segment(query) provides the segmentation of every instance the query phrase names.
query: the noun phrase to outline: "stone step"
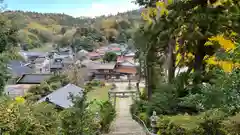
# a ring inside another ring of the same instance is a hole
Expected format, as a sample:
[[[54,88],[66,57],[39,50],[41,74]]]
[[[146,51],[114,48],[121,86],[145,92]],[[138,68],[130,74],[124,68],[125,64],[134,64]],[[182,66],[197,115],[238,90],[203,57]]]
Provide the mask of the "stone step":
[[[140,131],[138,132],[115,132],[107,134],[108,135],[145,135],[147,134]]]

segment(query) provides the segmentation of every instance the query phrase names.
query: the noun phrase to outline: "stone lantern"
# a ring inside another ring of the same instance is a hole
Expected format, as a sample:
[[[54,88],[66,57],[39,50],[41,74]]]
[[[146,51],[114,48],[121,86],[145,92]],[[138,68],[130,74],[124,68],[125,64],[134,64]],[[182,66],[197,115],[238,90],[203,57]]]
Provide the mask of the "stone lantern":
[[[157,122],[159,118],[156,113],[156,111],[153,111],[153,113],[151,117],[150,118],[151,122],[152,132],[155,134],[157,134],[157,130],[158,130],[157,126]]]

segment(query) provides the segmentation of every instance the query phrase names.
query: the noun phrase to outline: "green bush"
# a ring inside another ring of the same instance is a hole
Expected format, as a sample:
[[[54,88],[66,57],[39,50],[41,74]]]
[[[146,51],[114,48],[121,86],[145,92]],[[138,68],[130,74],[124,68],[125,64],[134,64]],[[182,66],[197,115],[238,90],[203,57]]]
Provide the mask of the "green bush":
[[[100,86],[103,87],[105,86],[105,82],[104,81],[100,81]]]
[[[153,111],[156,111],[158,115],[159,114],[176,114],[178,102],[179,102],[178,97],[178,96],[175,89],[172,85],[162,84],[155,92],[152,96],[152,98],[150,102],[149,100],[148,110],[148,114],[151,115]]]
[[[158,135],[190,135],[187,130],[183,128],[178,125],[175,124],[168,119],[160,119],[159,123],[158,124],[159,132],[158,130]]]
[[[92,82],[91,80],[91,85],[95,87],[102,85],[100,84],[102,83],[98,80],[93,80]]]
[[[146,125],[147,126],[151,125],[150,124],[150,119],[148,115],[146,115],[148,114],[143,112],[139,114],[138,116]]]
[[[195,106],[199,109],[205,111],[212,109],[218,108],[227,113],[230,115],[234,115],[240,111],[240,91],[239,93],[240,87],[240,74],[239,69],[229,73],[225,73],[222,71],[215,71],[216,73],[217,78],[211,80],[211,83],[207,83],[203,84],[199,87],[201,92],[193,94],[189,94],[189,95],[181,99],[182,101],[181,105],[182,104],[186,106]]]
[[[197,116],[182,115],[172,116],[164,116],[159,118],[158,125],[159,130],[158,134],[161,135],[237,135],[240,133],[239,114],[235,116],[228,118],[226,117],[226,113],[223,112],[219,110],[215,109],[216,110],[210,110],[201,114]]]
[[[140,89],[141,94],[140,95],[140,99],[145,100],[147,100],[147,94],[145,88],[141,88],[143,89]]]
[[[114,107],[111,102],[107,101],[105,102],[101,105],[100,109],[101,123],[100,121],[101,127],[101,131],[105,133],[109,132],[109,129],[112,121],[115,119],[116,115],[116,111]]]
[[[54,82],[50,84],[50,86],[52,90],[56,90],[61,87],[62,84],[59,82]]]
[[[89,82],[85,85],[92,87],[104,87],[105,86],[105,82],[103,81],[97,80],[93,80]]]
[[[139,114],[147,111],[147,105],[148,107],[147,101],[143,100],[135,100],[134,102],[130,107],[130,111],[133,116],[133,114],[137,116],[139,115]]]

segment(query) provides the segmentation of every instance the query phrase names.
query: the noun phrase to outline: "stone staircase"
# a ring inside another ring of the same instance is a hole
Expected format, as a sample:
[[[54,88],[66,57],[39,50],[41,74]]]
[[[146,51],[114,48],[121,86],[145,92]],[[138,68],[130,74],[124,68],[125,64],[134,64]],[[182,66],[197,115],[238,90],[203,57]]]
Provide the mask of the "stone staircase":
[[[129,108],[132,103],[131,97],[129,98],[121,98],[118,100],[117,111],[117,115],[116,119],[113,123],[111,128],[111,132],[108,134],[106,135],[146,135],[146,134],[143,129],[137,122],[133,120],[130,113]]]

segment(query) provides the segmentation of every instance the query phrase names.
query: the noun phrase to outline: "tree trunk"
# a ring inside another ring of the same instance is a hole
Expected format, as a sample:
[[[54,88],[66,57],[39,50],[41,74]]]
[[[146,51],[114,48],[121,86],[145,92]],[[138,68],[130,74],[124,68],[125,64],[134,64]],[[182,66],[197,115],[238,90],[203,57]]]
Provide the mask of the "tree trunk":
[[[153,64],[155,60],[155,52],[154,48],[152,48],[147,55],[147,61],[146,59],[147,63],[146,65],[147,67],[147,77],[146,77],[148,85],[147,83],[148,98],[148,100],[150,100],[152,96],[153,91],[155,88],[156,84],[154,84],[155,80],[154,82],[154,66]]]
[[[145,71],[144,72],[145,76],[144,74],[145,78],[145,94],[148,95],[149,98],[149,72],[148,61],[146,57],[144,64],[145,62],[144,69]]]
[[[140,89],[139,85],[141,80],[142,72],[142,62],[143,61],[139,60],[139,66],[138,75],[138,79],[136,85],[137,91],[139,95],[140,98],[141,92],[140,94]]]
[[[168,54],[169,52],[168,56],[169,54],[168,61],[168,82],[171,83],[172,83],[173,80],[175,76],[175,67],[176,69],[175,65],[176,57],[174,51],[175,51],[175,47],[176,43],[174,39],[172,39],[169,44],[168,47],[169,45],[168,50],[169,48],[168,52],[169,50]]]
[[[200,74],[201,75],[202,75],[205,69],[204,64],[204,58],[206,54],[205,48],[204,43],[205,45],[206,40],[201,40],[198,42],[197,49],[197,50],[195,54],[193,55],[195,55],[193,69],[194,67],[194,72],[198,75],[194,78],[193,83],[197,84],[201,82]]]

